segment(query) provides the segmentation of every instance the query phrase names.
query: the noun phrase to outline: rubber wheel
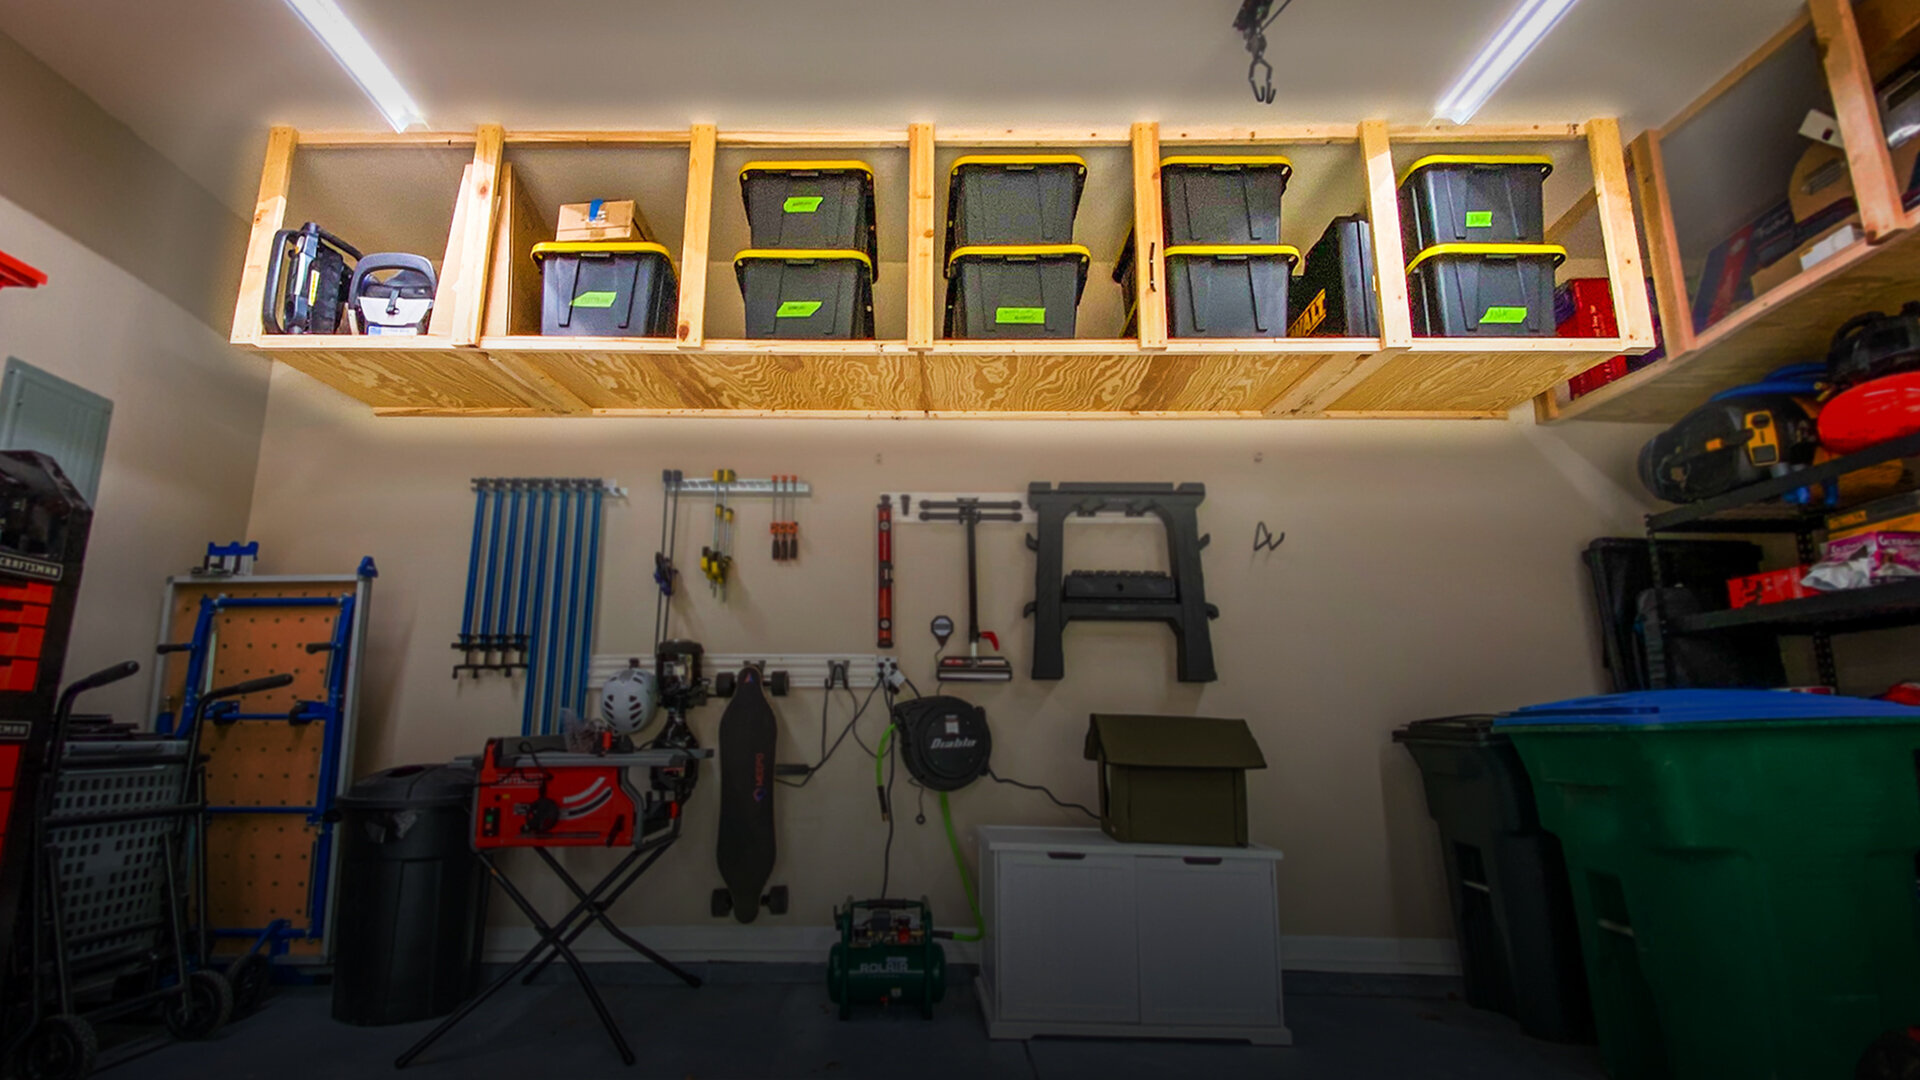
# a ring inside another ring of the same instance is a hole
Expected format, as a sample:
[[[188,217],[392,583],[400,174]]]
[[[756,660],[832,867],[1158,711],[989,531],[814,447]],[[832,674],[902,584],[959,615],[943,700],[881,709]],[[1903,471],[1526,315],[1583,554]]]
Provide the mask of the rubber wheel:
[[[264,1003],[272,988],[272,963],[266,955],[259,953],[249,953],[233,960],[225,970],[225,977],[232,990],[233,1002],[232,1014],[235,1019],[250,1015]]]
[[[735,674],[723,672],[715,676],[713,681],[714,695],[723,698],[729,698],[734,694],[736,678]]]
[[[191,974],[185,991],[171,996],[163,1008],[163,1020],[170,1033],[177,1039],[190,1041],[206,1038],[226,1023],[232,1016],[234,1005],[233,991],[225,977],[213,971],[196,971]]]
[[[712,893],[710,903],[711,915],[716,918],[724,918],[732,913],[732,900],[730,892],[724,888],[715,888]]]
[[[762,902],[770,914],[778,916],[788,913],[788,890],[786,886],[780,885],[771,888]]]
[[[79,1016],[61,1014],[43,1018],[31,1031],[18,1049],[14,1062],[14,1073],[22,1080],[79,1080],[92,1074],[98,1050],[98,1040],[92,1026]]]
[[[776,670],[767,677],[767,687],[772,696],[783,697],[787,695],[789,688],[789,673],[784,670]]]

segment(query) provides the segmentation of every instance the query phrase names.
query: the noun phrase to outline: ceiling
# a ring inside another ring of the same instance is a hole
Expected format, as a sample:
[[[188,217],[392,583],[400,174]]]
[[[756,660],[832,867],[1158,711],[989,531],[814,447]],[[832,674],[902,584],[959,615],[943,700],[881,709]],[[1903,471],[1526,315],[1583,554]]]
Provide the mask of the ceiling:
[[[661,128],[702,121],[737,127],[828,128],[935,124],[1037,126],[1151,119],[1229,124],[1350,121],[1373,116],[1418,123],[1516,0],[1295,0],[1269,34],[1278,103],[1262,107],[1248,93],[1245,52],[1230,26],[1237,0],[548,0],[340,0],[440,131],[499,121],[511,128]],[[382,119],[288,8],[271,0],[0,0],[0,31],[18,41],[236,209],[250,212],[265,128],[276,123],[311,129],[379,130]],[[1629,132],[1665,120],[1766,40],[1800,10],[1799,0],[1584,0],[1476,119],[1559,121],[1618,114]]]

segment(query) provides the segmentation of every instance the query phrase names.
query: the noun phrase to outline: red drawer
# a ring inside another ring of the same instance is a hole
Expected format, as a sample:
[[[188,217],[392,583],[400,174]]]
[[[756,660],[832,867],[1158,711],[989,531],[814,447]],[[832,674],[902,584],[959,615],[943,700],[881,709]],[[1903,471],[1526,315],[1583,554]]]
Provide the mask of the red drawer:
[[[46,625],[50,609],[46,604],[11,602],[0,600],[0,626],[37,626],[42,627]]]
[[[0,581],[0,602],[27,603],[50,605],[53,600],[53,586],[45,583],[17,583]]]
[[[38,672],[38,661],[26,659],[0,659],[0,691],[30,692],[35,688]]]
[[[17,784],[17,771],[22,746],[20,743],[6,742],[0,744],[0,791],[10,790]]]
[[[41,657],[46,631],[42,626],[22,626],[16,627],[0,622],[0,657],[20,658],[37,660]]]

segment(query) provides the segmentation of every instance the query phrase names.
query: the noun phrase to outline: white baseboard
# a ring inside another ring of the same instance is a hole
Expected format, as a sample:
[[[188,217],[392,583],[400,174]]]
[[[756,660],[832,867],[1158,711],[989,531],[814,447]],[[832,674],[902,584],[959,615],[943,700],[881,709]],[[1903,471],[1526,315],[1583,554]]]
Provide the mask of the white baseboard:
[[[742,925],[732,924],[627,927],[628,933],[671,960],[682,962],[822,963],[839,934],[831,927],[813,926]],[[1450,939],[1368,938],[1306,935],[1282,937],[1282,960],[1284,969],[1359,974],[1458,975],[1459,967],[1456,943]],[[530,927],[498,927],[488,931],[484,958],[491,963],[517,960],[537,939]],[[581,961],[590,963],[634,961],[640,958],[598,928],[584,935],[574,948]],[[950,963],[977,963],[979,952],[977,943],[944,941]]]

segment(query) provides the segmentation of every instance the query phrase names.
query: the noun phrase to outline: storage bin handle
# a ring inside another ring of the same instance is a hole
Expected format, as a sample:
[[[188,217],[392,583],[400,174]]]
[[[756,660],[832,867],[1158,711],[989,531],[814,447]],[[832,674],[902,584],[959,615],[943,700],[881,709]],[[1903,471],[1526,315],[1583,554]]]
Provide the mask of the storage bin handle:
[[[1062,860],[1081,860],[1086,857],[1086,853],[1082,852],[1058,851],[1050,851],[1046,853],[1049,859]]]
[[[1223,857],[1218,857],[1185,856],[1182,861],[1188,865],[1199,865],[1212,866],[1221,865],[1223,861]]]

